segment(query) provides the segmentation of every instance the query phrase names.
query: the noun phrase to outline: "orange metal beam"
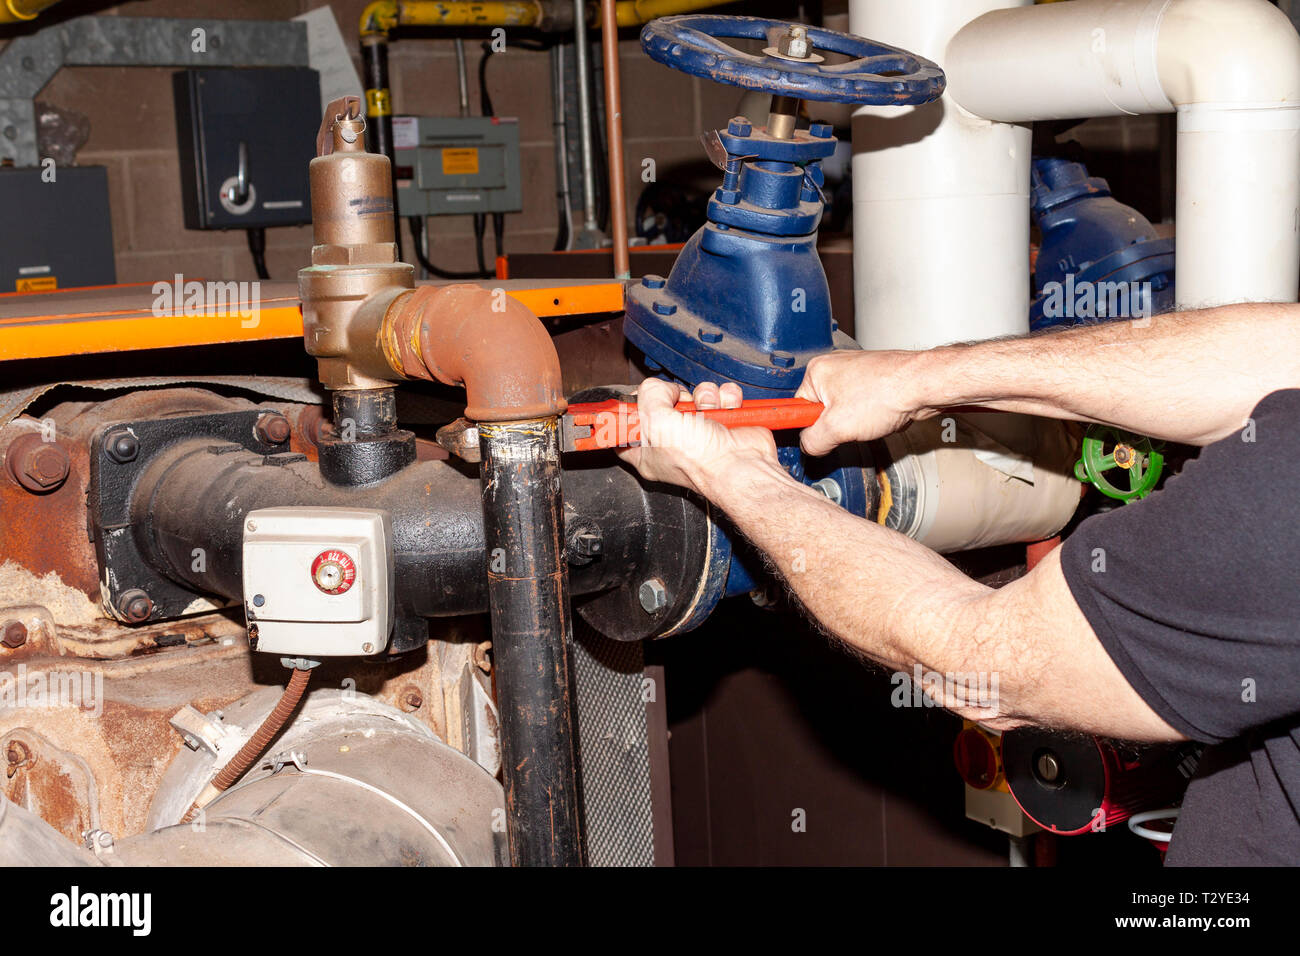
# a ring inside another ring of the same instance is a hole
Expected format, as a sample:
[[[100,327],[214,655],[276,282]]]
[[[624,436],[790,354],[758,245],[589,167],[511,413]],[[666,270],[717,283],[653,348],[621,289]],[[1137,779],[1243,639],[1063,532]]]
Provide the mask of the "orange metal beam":
[[[0,361],[295,338],[302,337],[302,316],[293,283],[262,283],[265,292],[257,302],[257,311],[233,307],[221,315],[210,309],[186,316],[183,309],[154,309],[155,296],[149,284],[42,293],[0,294]],[[616,282],[559,282],[502,281],[482,284],[489,288],[501,288],[542,318],[623,311],[623,285]]]

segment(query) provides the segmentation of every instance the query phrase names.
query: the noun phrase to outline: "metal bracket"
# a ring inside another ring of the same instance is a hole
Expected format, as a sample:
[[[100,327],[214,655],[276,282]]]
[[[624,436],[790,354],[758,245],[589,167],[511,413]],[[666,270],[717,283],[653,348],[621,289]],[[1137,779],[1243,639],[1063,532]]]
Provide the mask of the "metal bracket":
[[[234,412],[105,424],[92,437],[89,519],[101,573],[101,588],[104,605],[120,620],[135,624],[183,616],[203,595],[162,576],[147,562],[136,538],[136,517],[130,514],[134,491],[140,477],[159,453],[182,441],[200,441],[234,451],[249,450],[268,457],[289,452],[289,441],[274,445],[263,441],[256,434],[257,419],[269,410],[264,407]],[[140,615],[128,618],[118,605],[129,592],[141,592]]]
[[[12,38],[0,53],[0,160],[9,159],[17,166],[37,166],[40,160],[37,144],[34,98],[64,66],[151,66],[204,67],[309,66],[306,23],[298,22],[85,16],[53,24],[33,34]]]

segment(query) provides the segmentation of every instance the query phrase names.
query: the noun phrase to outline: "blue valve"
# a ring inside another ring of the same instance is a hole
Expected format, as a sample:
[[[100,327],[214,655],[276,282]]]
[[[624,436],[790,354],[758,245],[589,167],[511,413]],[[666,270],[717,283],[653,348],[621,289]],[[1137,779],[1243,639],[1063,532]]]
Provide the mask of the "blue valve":
[[[929,102],[944,93],[945,76],[935,64],[909,52],[844,33],[761,18],[699,15],[660,18],[642,29],[642,47],[651,58],[682,72],[773,95],[767,116],[733,116],[726,128],[706,135],[708,153],[724,174],[707,207],[708,222],[684,245],[668,277],[646,276],[626,292],[624,334],[652,370],[691,387],[705,380],[738,382],[747,398],[789,397],[799,387],[810,359],[837,348],[857,347],[834,322],[827,280],[815,246],[824,205],[822,160],[832,155],[836,144],[833,127],[819,123],[798,129],[799,100],[906,106]],[[859,446],[846,446],[823,459],[804,459],[794,436],[782,435],[777,446],[780,463],[797,480],[818,489],[851,513],[865,515],[873,509],[875,476]],[[724,526],[712,526],[708,582],[679,631],[698,625],[722,598],[760,589],[762,562],[745,547],[736,548]],[[727,38],[768,40],[762,55],[744,53],[721,41]],[[827,64],[823,51],[851,57],[851,62]]]
[[[688,15],[654,19],[641,30],[642,49],[655,61],[689,74],[774,95],[817,101],[883,105],[912,105],[930,102],[944,93],[944,74],[935,63],[906,51],[857,36],[813,26],[804,27],[812,55],[806,57],[783,55],[773,46],[760,55],[744,53],[721,41],[725,39],[769,39],[775,31],[787,31],[789,24],[765,18],[706,15]],[[821,50],[854,58],[850,62],[829,64],[817,52]]]

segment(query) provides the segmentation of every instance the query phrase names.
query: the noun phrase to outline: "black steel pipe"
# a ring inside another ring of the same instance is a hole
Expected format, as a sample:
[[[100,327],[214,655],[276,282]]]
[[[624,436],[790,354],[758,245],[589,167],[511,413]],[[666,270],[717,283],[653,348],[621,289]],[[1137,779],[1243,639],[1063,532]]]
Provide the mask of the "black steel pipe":
[[[397,260],[403,261],[401,233],[396,184],[396,161],[393,135],[392,98],[389,82],[388,40],[384,35],[363,36],[360,45],[365,87],[366,111],[366,138],[368,151],[386,156],[389,160],[393,176],[394,241],[397,247]]]
[[[378,437],[390,434],[397,428],[395,387],[382,388],[344,389],[334,391],[332,397],[335,431],[344,430],[349,424],[356,437]]]
[[[379,508],[391,514],[399,617],[427,618],[482,613],[488,609],[488,582],[482,570],[486,548],[479,479],[467,465],[444,461],[418,462],[376,485],[353,487],[328,483],[317,465],[298,456],[264,456],[201,438],[172,445],[148,464],[132,491],[131,524],[142,556],[158,573],[200,593],[241,600],[243,517],[258,508],[291,505]],[[563,481],[569,524],[600,534],[599,556],[577,555],[569,582],[574,595],[623,594],[660,555],[673,554],[685,577],[702,573],[703,554],[684,555],[683,535],[698,536],[705,520],[669,490],[662,492],[642,485],[632,472],[615,464],[586,461],[564,472]],[[624,640],[649,635],[644,632],[609,635]]]
[[[334,415],[333,429],[318,445],[321,473],[331,484],[353,486],[372,484],[392,476],[416,460],[415,434],[397,428],[395,388],[389,387],[372,388],[335,390],[332,396]]]
[[[586,858],[578,772],[571,674],[572,626],[564,538],[558,419],[553,417],[519,422],[480,423],[482,501],[497,694],[501,728],[503,777],[507,809],[507,828],[513,866],[583,866]]]

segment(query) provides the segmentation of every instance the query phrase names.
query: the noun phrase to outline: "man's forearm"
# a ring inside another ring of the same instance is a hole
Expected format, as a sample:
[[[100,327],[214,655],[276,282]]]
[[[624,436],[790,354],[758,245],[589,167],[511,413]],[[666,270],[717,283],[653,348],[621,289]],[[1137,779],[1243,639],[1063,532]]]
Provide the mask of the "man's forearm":
[[[814,490],[790,478],[776,462],[755,455],[737,457],[728,467],[700,478],[706,496],[722,506],[739,530],[767,555],[811,615],[834,636],[885,666],[910,673],[915,663],[941,673],[964,669],[969,647],[959,646],[951,619],[962,603],[989,590],[965,576],[936,553],[897,533],[849,514]]]
[[[936,701],[965,716],[1004,730],[1024,722],[1138,740],[1173,740],[1181,737],[1151,711],[1122,676],[1092,632],[1063,579],[1058,549],[1022,578],[995,590],[973,581],[934,552],[896,532],[854,516],[788,476],[775,461],[756,452],[735,456],[726,467],[695,475],[696,487],[724,509],[742,533],[763,550],[812,616],[832,635],[883,666],[910,676],[918,665],[927,674],[925,692],[934,690],[930,675],[942,675],[942,692]]]
[[[1155,437],[1194,444],[1207,444],[1242,428],[1255,404],[1265,395],[1280,388],[1300,387],[1300,307],[1293,304],[1256,304],[1164,315],[1137,321],[1104,323],[1057,333],[941,348],[918,354],[900,370],[901,386],[922,418],[952,406],[975,405],[1049,417],[1106,423]]]

